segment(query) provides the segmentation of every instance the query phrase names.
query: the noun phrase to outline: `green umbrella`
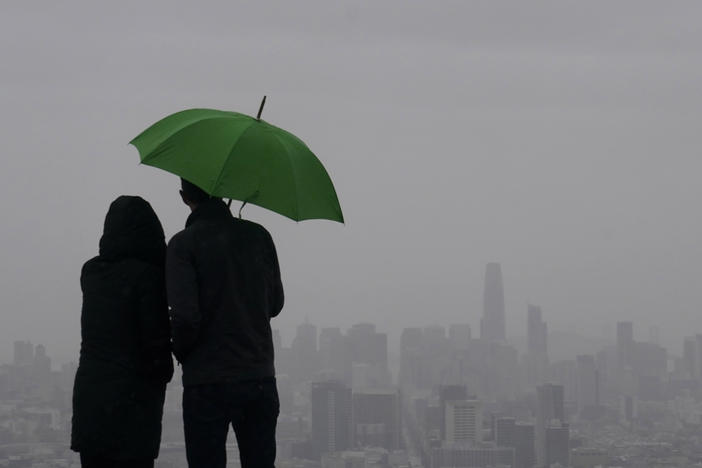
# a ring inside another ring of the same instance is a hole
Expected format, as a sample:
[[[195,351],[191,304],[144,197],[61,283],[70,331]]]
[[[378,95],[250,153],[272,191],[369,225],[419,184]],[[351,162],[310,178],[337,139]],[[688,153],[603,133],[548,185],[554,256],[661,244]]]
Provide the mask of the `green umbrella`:
[[[209,109],[189,109],[168,116],[152,125],[130,142],[138,149],[142,163],[171,172],[195,184],[212,196],[233,199],[253,204],[269,209],[297,221],[309,219],[327,219],[344,223],[343,216],[334,187],[323,165],[302,141],[290,133],[261,120],[253,117],[238,113]]]

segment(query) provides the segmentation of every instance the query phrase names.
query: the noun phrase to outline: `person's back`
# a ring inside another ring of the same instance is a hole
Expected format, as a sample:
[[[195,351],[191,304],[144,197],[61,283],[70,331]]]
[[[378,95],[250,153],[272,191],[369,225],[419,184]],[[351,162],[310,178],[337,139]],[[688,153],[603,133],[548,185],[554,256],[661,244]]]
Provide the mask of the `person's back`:
[[[226,205],[220,200],[212,199],[200,205],[190,217],[186,229],[175,235],[169,243],[168,281],[169,287],[169,302],[172,308],[175,355],[182,363],[184,384],[189,385],[274,376],[272,339],[270,321],[282,309],[282,292],[273,244],[267,231],[259,225],[232,217]]]
[[[202,197],[195,202],[188,198],[188,191],[195,190],[184,182],[184,199],[193,209],[184,229],[173,237],[168,245],[167,266],[167,286],[171,318],[174,354],[183,367],[184,400],[183,404],[187,454],[190,466],[224,467],[224,448],[228,423],[232,424],[239,440],[242,466],[272,466],[275,455],[275,425],[278,409],[270,319],[279,313],[283,305],[283,293],[275,248],[269,233],[260,225],[234,218],[225,204],[220,199],[212,199],[197,192],[190,197]],[[214,429],[212,422],[216,415],[221,415]]]
[[[73,419],[70,448],[80,453],[82,466],[103,468],[120,466],[139,467],[153,466],[153,460],[158,456],[161,434],[161,421],[166,385],[173,374],[164,279],[165,241],[160,222],[148,203],[139,197],[121,196],[113,202],[106,217],[104,232],[100,242],[100,254],[86,262],[81,273],[81,288],[83,293],[80,359],[73,391]]]

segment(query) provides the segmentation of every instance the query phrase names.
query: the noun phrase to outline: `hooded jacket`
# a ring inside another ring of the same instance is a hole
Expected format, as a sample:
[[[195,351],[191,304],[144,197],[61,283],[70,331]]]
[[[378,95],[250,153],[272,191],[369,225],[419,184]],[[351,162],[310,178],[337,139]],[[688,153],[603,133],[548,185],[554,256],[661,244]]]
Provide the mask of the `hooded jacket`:
[[[174,356],[182,363],[184,386],[231,381],[237,381],[274,376],[274,355],[270,319],[278,315],[283,306],[284,297],[276,251],[270,235],[263,227],[255,223],[233,217],[224,202],[213,198],[199,205],[188,218],[185,229],[174,236],[168,244],[166,269],[168,300],[170,309]]]
[[[169,329],[164,280],[165,242],[161,224],[149,204],[139,197],[121,196],[111,204],[105,220],[99,255],[84,264],[81,275],[81,288],[83,293],[80,358],[74,386],[71,448],[76,451],[117,459],[157,458],[160,443],[162,415],[166,384],[172,377],[173,365],[170,353]]]

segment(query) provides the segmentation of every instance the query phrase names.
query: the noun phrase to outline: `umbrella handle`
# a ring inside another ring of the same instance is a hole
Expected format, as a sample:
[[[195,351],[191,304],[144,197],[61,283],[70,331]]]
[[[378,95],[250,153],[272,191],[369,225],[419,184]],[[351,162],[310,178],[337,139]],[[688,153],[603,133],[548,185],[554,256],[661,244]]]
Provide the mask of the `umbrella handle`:
[[[241,220],[242,216],[242,211],[243,207],[247,204],[247,201],[244,201],[241,206],[238,213],[238,216]],[[227,203],[227,207],[230,208],[231,208],[232,200],[233,199],[229,199]]]
[[[242,210],[244,207],[249,201],[250,200],[255,199],[259,194],[259,190],[256,190],[254,193],[244,200],[239,210],[239,216],[240,220],[242,216],[241,214]],[[231,204],[231,200],[230,198],[230,202]]]
[[[242,204],[240,208],[239,207],[239,211],[238,215],[241,220],[242,217],[242,211],[243,207],[247,204],[248,200],[245,200]]]

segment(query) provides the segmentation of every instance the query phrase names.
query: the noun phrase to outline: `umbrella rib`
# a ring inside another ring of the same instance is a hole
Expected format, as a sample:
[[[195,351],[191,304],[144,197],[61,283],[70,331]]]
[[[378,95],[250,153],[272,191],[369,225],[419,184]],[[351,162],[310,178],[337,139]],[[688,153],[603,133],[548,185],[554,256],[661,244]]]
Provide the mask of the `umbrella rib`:
[[[299,222],[300,215],[299,198],[299,191],[297,177],[297,171],[295,166],[292,162],[290,158],[290,154],[287,150],[286,144],[279,138],[278,134],[274,133],[273,135],[280,145],[284,148],[285,152],[286,158],[293,174],[293,182],[295,193],[295,198],[296,216]]]
[[[233,144],[227,154],[227,156],[220,172],[212,187],[212,192],[214,192],[216,187],[218,186],[224,173],[224,169],[229,161],[234,151],[242,139],[245,134],[253,127],[254,122],[252,121],[248,127],[242,132]]]

